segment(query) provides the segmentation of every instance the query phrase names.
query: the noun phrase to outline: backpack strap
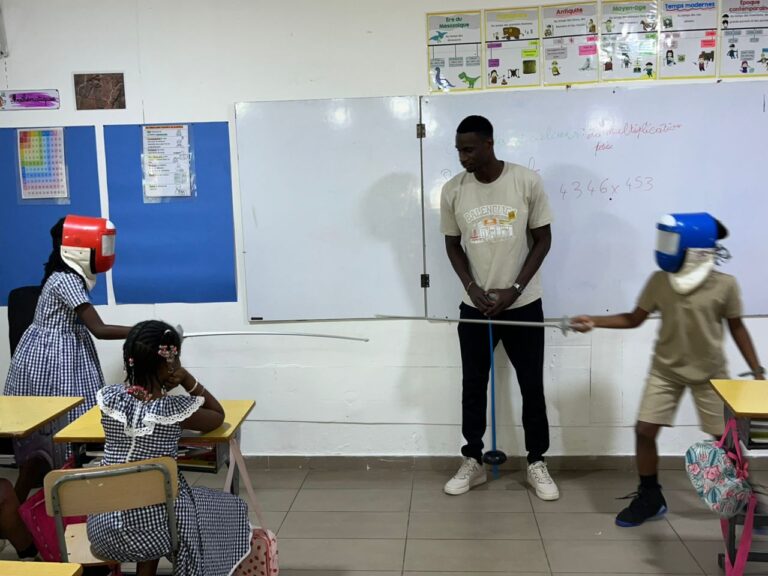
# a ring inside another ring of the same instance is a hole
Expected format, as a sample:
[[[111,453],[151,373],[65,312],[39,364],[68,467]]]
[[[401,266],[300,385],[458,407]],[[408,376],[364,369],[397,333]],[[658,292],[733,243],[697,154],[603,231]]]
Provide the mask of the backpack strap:
[[[748,464],[744,459],[741,449],[738,434],[738,426],[735,418],[730,418],[725,426],[724,431],[719,440],[714,443],[715,447],[723,449],[731,460],[735,462],[738,473],[740,478],[744,479],[748,477]],[[725,446],[730,436],[731,446]]]
[[[725,443],[728,438],[729,434],[733,437],[733,434],[737,432],[737,424],[735,418],[730,418],[726,423],[722,434],[719,439],[715,441],[714,445],[719,448],[725,448]]]
[[[725,559],[725,568],[726,576],[739,576],[743,575],[748,558],[752,542],[752,537],[754,521],[754,517],[757,500],[756,494],[752,493],[749,500],[742,533],[738,546],[736,556],[733,562],[729,555],[728,547],[726,544]],[[728,542],[728,536],[729,520],[721,519],[721,527],[725,541]]]

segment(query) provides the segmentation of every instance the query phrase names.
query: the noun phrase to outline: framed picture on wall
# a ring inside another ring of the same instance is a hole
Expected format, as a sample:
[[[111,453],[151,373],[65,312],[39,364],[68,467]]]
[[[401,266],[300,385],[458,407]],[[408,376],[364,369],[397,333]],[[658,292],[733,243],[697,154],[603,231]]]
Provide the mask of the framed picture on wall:
[[[123,73],[75,73],[74,78],[74,83],[76,110],[125,109],[126,105],[124,77]]]

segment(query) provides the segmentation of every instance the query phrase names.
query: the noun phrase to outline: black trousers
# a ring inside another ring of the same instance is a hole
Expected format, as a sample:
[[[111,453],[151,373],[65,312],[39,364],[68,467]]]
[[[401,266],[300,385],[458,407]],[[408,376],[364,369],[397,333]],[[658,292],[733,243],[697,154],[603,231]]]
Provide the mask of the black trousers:
[[[493,349],[501,341],[516,372],[523,401],[522,414],[526,449],[529,463],[541,460],[549,447],[549,430],[543,384],[544,340],[544,328],[535,328],[493,325]],[[490,347],[488,326],[483,324],[459,323],[458,330],[462,361],[462,432],[466,442],[462,449],[462,455],[482,461],[483,443],[482,439],[486,429],[487,395],[490,365]],[[505,311],[494,319],[499,320],[543,322],[542,301],[538,300],[528,305]],[[461,319],[488,319],[475,308],[462,303],[459,310]]]

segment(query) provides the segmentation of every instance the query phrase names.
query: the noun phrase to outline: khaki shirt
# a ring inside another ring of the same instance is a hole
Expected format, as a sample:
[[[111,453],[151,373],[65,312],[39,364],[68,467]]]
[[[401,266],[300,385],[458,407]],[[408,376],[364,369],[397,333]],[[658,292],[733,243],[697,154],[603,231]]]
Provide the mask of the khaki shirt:
[[[694,383],[705,382],[712,378],[727,377],[727,364],[723,346],[723,320],[739,318],[743,312],[738,284],[733,276],[713,271],[700,287],[688,295],[681,295],[673,290],[667,272],[658,271],[651,276],[638,300],[638,307],[650,313],[660,311],[662,320],[655,346],[652,370],[663,377]]]
[[[545,226],[552,222],[548,199],[544,191],[541,179],[535,172],[519,165],[506,162],[501,175],[492,183],[481,183],[471,174],[464,171],[447,182],[442,189],[441,202],[441,233],[447,236],[460,236],[469,261],[472,278],[478,286],[485,290],[510,288],[515,281],[529,252],[532,241],[529,230]],[[511,308],[522,307],[541,298],[543,292],[538,270]],[[471,300],[466,294],[463,301],[473,307]]]

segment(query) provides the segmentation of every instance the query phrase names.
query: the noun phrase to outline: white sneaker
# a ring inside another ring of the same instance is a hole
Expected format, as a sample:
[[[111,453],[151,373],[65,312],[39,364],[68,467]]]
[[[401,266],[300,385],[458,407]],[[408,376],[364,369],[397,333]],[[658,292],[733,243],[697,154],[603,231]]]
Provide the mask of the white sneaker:
[[[538,498],[547,501],[557,500],[559,497],[559,490],[549,474],[545,461],[538,461],[528,465],[527,471],[527,481],[533,487]]]
[[[483,465],[473,458],[466,457],[456,474],[444,485],[444,493],[451,495],[458,495],[466,493],[472,488],[485,483],[487,479],[486,471]]]

